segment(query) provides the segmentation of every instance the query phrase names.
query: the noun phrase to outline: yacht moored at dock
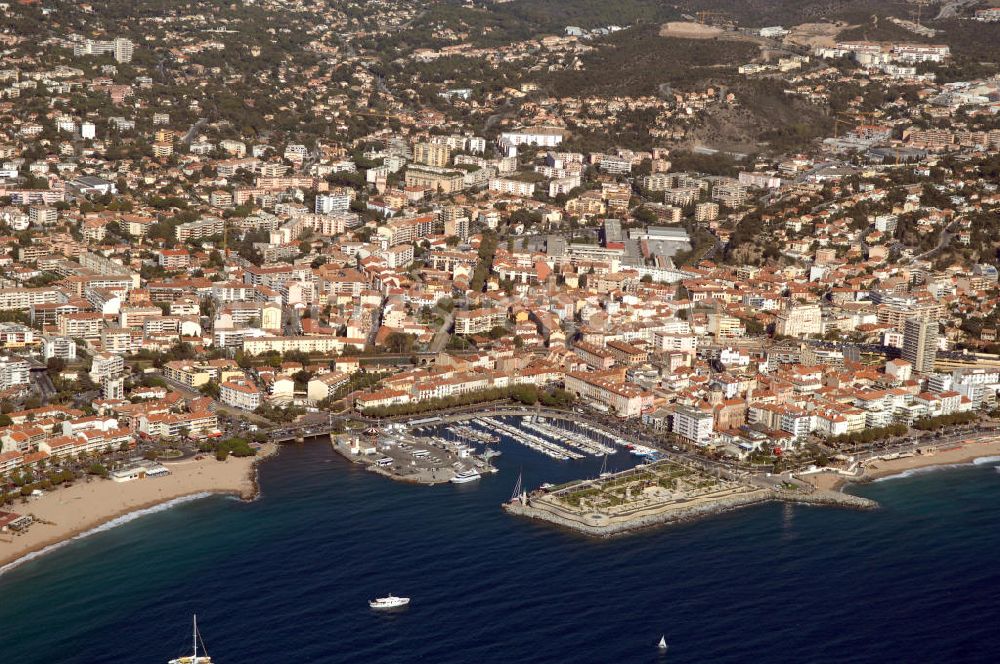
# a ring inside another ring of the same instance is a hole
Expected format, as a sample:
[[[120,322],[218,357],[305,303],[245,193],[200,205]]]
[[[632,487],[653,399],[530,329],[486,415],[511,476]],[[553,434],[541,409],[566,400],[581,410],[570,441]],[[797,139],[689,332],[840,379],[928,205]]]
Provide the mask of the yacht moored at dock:
[[[479,480],[481,477],[480,473],[473,469],[465,470],[456,473],[450,480],[450,482],[457,484],[467,483]]]

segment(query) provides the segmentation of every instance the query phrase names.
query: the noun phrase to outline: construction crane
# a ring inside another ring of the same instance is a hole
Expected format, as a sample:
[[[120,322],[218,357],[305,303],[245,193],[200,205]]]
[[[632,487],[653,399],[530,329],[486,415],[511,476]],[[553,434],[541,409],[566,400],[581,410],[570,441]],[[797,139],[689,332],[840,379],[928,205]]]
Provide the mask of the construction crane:
[[[707,24],[707,19],[714,18],[722,18],[728,16],[727,12],[709,11],[700,11],[696,13],[699,24]]]
[[[923,27],[921,23],[922,11],[923,7],[929,4],[929,0],[911,0],[917,7],[915,14],[915,22],[918,26]]]
[[[836,114],[834,118],[835,132],[834,138],[839,138],[839,126],[842,124],[850,125],[856,123],[857,117],[853,114],[841,112]]]

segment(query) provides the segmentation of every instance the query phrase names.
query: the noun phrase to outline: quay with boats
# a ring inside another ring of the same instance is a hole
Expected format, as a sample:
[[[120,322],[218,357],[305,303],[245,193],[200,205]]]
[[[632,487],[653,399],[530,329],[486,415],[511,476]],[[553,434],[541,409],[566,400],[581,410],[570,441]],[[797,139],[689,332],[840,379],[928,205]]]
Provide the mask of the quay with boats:
[[[569,447],[573,447],[593,456],[600,456],[610,454],[614,454],[616,450],[609,446],[601,443],[586,436],[553,426],[540,417],[525,416],[521,420],[520,425],[525,428],[561,443]]]
[[[371,428],[360,434],[332,435],[330,439],[333,449],[352,462],[365,466],[369,470],[395,480],[430,485],[446,483],[461,484],[476,481],[484,475],[496,472],[489,460],[499,453],[488,448],[482,454],[454,433],[454,440],[438,435],[415,436],[402,425],[396,424],[384,429]]]
[[[608,456],[627,449],[632,454],[647,460],[657,460],[660,454],[657,450],[631,443],[599,427],[581,427],[577,424],[535,414],[523,414],[484,415],[460,421],[418,420],[416,426],[408,423],[390,423],[382,427],[371,427],[363,432],[330,436],[334,449],[353,462],[366,466],[369,470],[397,480],[426,484],[452,483],[459,484],[474,482],[485,475],[496,472],[490,460],[502,454],[495,446],[502,440],[519,444],[558,461],[580,460],[589,456],[604,457],[606,466]]]
[[[458,484],[462,484],[476,481],[481,479],[481,474],[475,470],[471,469],[467,469],[456,473],[450,480],[451,483]]]
[[[570,450],[542,437],[530,433],[492,417],[480,417],[473,422],[480,426],[496,430],[506,435],[517,442],[521,443],[536,451],[557,460],[582,459],[583,454]]]
[[[445,427],[445,431],[451,433],[457,437],[484,444],[495,444],[499,442],[499,437],[489,434],[468,425],[456,424]]]

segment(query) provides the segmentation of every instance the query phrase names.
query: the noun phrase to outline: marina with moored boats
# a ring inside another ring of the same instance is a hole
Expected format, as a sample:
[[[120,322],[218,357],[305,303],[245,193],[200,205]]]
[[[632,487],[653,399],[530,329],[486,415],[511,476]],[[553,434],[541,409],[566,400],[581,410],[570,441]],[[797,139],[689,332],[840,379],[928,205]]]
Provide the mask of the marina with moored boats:
[[[394,422],[359,433],[331,436],[333,448],[352,461],[394,480],[426,484],[473,484],[498,471],[490,461],[500,454],[499,445],[517,444],[560,462],[578,463],[588,458],[603,457],[600,471],[592,479],[581,479],[558,486],[544,484],[534,491],[520,485],[513,498],[502,506],[507,513],[538,519],[598,537],[616,535],[659,524],[674,522],[773,500],[836,505],[865,509],[875,507],[868,501],[836,492],[818,491],[808,484],[776,478],[749,476],[674,453],[630,442],[600,426],[532,412],[474,413],[461,419],[424,421],[413,424]],[[627,451],[628,467],[611,473],[607,469],[608,459],[621,453]]]

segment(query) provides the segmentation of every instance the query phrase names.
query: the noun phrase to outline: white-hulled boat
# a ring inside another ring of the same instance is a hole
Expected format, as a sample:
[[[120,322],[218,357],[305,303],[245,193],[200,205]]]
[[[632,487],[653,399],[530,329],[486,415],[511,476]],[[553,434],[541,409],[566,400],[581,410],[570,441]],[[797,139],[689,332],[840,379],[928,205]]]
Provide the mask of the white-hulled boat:
[[[665,639],[665,635],[661,635],[661,638],[658,644],[658,649],[661,651],[665,651],[669,648]]]
[[[397,597],[390,594],[386,597],[368,601],[371,609],[385,610],[399,608],[403,607],[409,604],[411,598],[403,597]]]
[[[471,482],[479,480],[481,477],[480,473],[473,469],[464,470],[455,474],[450,480],[450,482],[458,484]]]
[[[200,638],[197,627],[196,614],[193,618],[193,654],[190,656],[183,656],[169,661],[168,664],[212,664],[211,658],[207,654],[201,655],[198,654],[198,646]],[[204,643],[202,645],[204,650]]]

